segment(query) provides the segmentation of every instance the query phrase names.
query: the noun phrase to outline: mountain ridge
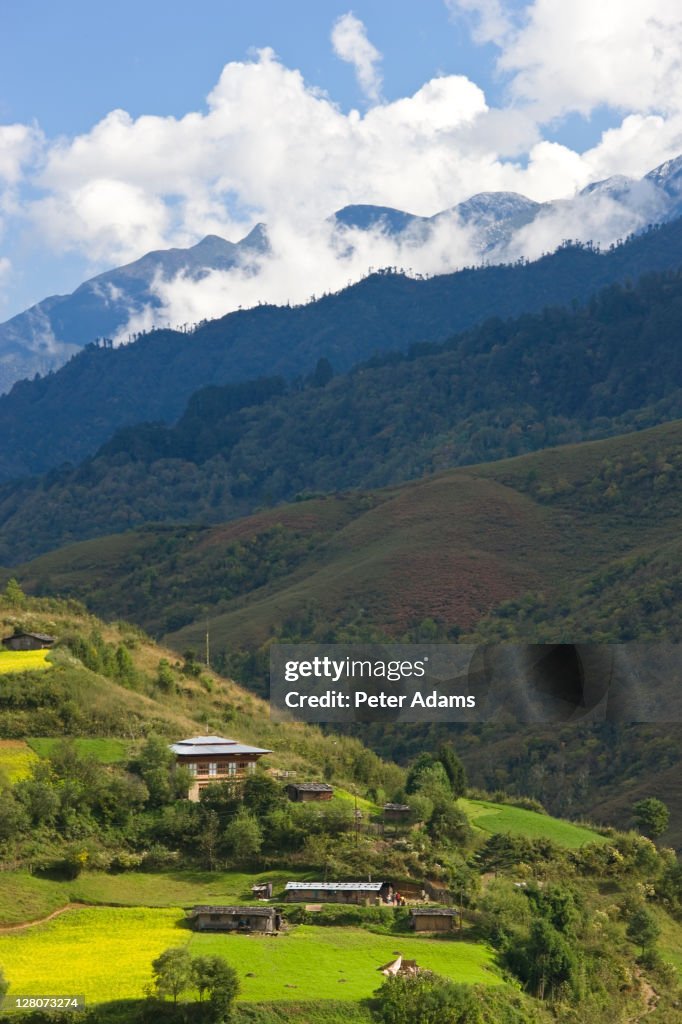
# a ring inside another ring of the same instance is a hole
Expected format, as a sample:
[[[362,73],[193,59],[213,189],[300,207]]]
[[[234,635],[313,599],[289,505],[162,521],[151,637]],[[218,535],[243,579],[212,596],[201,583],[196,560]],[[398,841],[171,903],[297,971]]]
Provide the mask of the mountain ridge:
[[[88,346],[55,373],[35,381],[17,383],[8,395],[0,396],[0,479],[24,476],[88,457],[120,428],[144,421],[172,422],[180,416],[191,394],[202,387],[276,374],[290,379],[312,372],[318,359],[327,358],[337,372],[344,372],[378,352],[402,350],[424,342],[440,342],[486,318],[515,316],[551,305],[564,306],[585,300],[601,286],[682,265],[682,220],[677,220],[602,253],[586,246],[567,246],[533,263],[472,269],[419,281],[396,273],[378,273],[336,294],[302,307],[262,307],[234,313],[203,325],[191,333],[158,330],[142,336],[133,344],[117,348]]]
[[[657,222],[663,223],[682,215],[682,156],[656,167],[639,180],[619,175],[588,185],[574,197],[541,203],[514,192],[482,192],[426,218],[389,207],[359,204],[343,207],[327,220],[336,230],[337,255],[353,253],[354,241],[349,232],[377,230],[405,243],[407,255],[430,243],[438,232],[464,230],[474,263],[506,263],[524,256],[529,240],[523,236],[537,222],[544,233],[541,248],[530,257],[555,248],[567,235],[564,225],[572,221],[580,238],[580,225],[593,223],[593,231],[598,233],[605,217],[618,215],[610,232],[612,240]],[[79,349],[98,338],[115,337],[125,340],[127,326],[142,317],[158,326],[165,316],[154,281],[184,273],[196,280],[213,271],[227,271],[236,267],[258,274],[258,260],[269,252],[266,224],[258,224],[236,244],[212,235],[185,249],[155,250],[124,266],[105,271],[84,282],[69,295],[52,295],[0,325],[0,392],[8,390],[14,381],[58,368]],[[606,212],[597,206],[606,200],[610,206]],[[559,217],[559,225],[551,227],[551,218]]]

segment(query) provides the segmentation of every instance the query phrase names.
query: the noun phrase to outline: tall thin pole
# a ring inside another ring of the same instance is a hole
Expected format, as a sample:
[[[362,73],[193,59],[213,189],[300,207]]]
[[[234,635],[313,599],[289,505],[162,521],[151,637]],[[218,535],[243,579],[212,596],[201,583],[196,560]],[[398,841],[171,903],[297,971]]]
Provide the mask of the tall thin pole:
[[[209,634],[209,621],[207,618],[206,629],[205,645],[206,655],[206,664],[207,668],[210,668],[210,657]]]

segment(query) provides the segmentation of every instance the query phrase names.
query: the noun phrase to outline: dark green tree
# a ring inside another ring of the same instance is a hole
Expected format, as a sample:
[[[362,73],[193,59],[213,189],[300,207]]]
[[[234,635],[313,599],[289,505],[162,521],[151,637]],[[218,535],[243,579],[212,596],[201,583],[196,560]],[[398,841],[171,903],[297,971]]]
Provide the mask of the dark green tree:
[[[198,956],[191,959],[190,974],[191,982],[199,992],[200,1001],[204,1004],[202,1018],[208,1024],[224,1024],[230,1020],[233,1004],[239,991],[239,981],[235,969],[219,956]],[[205,996],[209,997],[204,1001]]]
[[[443,766],[448,777],[455,799],[464,796],[466,792],[467,780],[464,765],[453,749],[449,744],[443,744],[439,747],[437,758]]]
[[[639,907],[631,916],[626,929],[626,935],[631,941],[645,949],[653,947],[660,933],[660,928],[656,920],[650,912],[644,907]]]
[[[243,807],[228,825],[225,831],[225,839],[227,847],[236,862],[244,864],[248,864],[259,856],[263,842],[263,837],[261,829],[256,818]]]
[[[174,1005],[177,1005],[178,998],[189,986],[191,982],[191,957],[186,947],[172,947],[167,949],[152,962],[153,984],[156,994],[163,999],[172,997]]]
[[[650,797],[639,801],[633,807],[633,817],[636,825],[640,832],[649,838],[655,839],[666,831],[669,823],[670,813],[667,806],[659,798]]]
[[[243,789],[243,805],[255,815],[260,818],[286,803],[286,795],[281,785],[269,776],[265,774],[255,774],[246,779]]]

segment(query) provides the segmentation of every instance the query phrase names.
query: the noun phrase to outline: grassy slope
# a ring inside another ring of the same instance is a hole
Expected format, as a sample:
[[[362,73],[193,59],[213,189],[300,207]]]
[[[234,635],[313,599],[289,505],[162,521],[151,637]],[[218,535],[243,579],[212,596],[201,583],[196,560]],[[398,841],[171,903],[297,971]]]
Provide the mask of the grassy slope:
[[[17,572],[26,587],[75,594],[105,614],[125,614],[149,628],[163,631],[163,609],[171,604],[181,617],[197,621],[167,634],[166,640],[178,650],[204,643],[206,604],[211,604],[211,634],[215,649],[263,643],[285,621],[315,604],[321,621],[332,626],[360,606],[365,621],[397,637],[410,624],[431,617],[473,633],[504,603],[533,591],[577,610],[571,625],[572,639],[593,637],[612,593],[616,601],[624,564],[634,561],[632,585],[647,586],[647,565],[658,558],[658,575],[669,576],[680,546],[676,539],[682,524],[682,422],[602,441],[562,447],[500,462],[446,472],[423,481],[369,493],[364,499],[339,495],[272,509],[233,523],[185,532],[174,540],[172,559],[159,554],[156,574],[135,573],[143,552],[163,547],[169,527],[130,533],[70,546],[35,560]],[[238,596],[220,596],[223,552],[228,544],[252,541],[279,524],[284,532],[283,548],[297,552],[289,570]],[[560,636],[566,622],[565,606],[543,627],[534,622],[527,628],[536,636],[543,632]],[[640,629],[653,619],[650,603],[639,608]],[[666,604],[678,618],[682,597],[676,592]],[[669,618],[663,635],[674,639]],[[618,476],[625,466],[625,484]]]
[[[127,759],[131,744],[121,740],[112,738],[76,738],[73,742],[79,755],[93,758],[103,764],[111,764],[123,762]],[[32,737],[27,740],[28,745],[39,757],[48,757],[60,742],[59,738],[49,737]]]
[[[257,873],[181,871],[110,874],[99,872],[86,872],[74,881],[58,881],[37,877],[24,872],[0,872],[0,927],[40,920],[56,909],[72,902],[127,907],[187,908],[204,903],[239,904],[258,903],[252,897],[251,886],[259,881],[273,881],[275,894],[283,891],[286,881],[307,878],[306,874],[296,870]]]
[[[488,833],[508,833],[526,836],[530,838],[549,838],[564,848],[575,849],[590,843],[607,843],[607,839],[589,828],[510,805],[500,804],[478,800],[460,799],[460,804],[474,826]]]
[[[272,751],[267,760],[267,767],[296,771],[300,778],[317,778],[332,761],[337,785],[351,780],[348,767],[364,749],[359,740],[339,740],[333,745],[317,727],[301,723],[271,722],[269,715],[269,705],[233,682],[205,669],[199,679],[186,677],[176,670],[177,692],[164,693],[151,684],[162,658],[177,666],[177,655],[169,649],[158,646],[137,631],[123,625],[105,624],[93,616],[59,607],[9,609],[0,601],[0,620],[36,629],[49,627],[57,636],[76,631],[86,636],[97,629],[108,643],[129,645],[136,668],[147,675],[137,690],[128,688],[111,679],[85,669],[66,650],[57,648],[53,651],[55,685],[63,688],[64,698],[87,711],[91,734],[98,742],[90,745],[94,754],[108,759],[153,731],[173,739],[208,732],[231,736]],[[41,722],[39,709],[25,713],[21,737],[45,734],[31,727],[36,715]],[[400,771],[395,767],[396,783],[400,784]],[[4,724],[0,717],[0,736]]]
[[[382,979],[376,968],[393,958],[395,949],[442,974],[468,983],[501,984],[501,980],[492,967],[492,954],[485,946],[405,936],[381,936],[357,929],[298,927],[279,937],[195,935],[185,927],[184,913],[176,909],[143,909],[86,908],[73,910],[46,924],[22,932],[0,935],[0,960],[16,992],[80,992],[91,1002],[140,997],[149,981],[151,960],[167,947],[189,944],[192,953],[215,953],[225,957],[238,970],[242,983],[242,998],[247,1001],[325,999],[357,1000],[371,995]]]

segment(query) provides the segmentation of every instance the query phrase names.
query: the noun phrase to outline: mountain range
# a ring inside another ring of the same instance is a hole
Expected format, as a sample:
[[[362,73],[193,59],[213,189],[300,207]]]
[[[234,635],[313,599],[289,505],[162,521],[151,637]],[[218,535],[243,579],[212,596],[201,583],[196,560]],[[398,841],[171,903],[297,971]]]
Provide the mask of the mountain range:
[[[664,223],[682,215],[682,156],[661,165],[638,180],[618,175],[589,185],[572,198],[541,203],[512,192],[482,193],[428,218],[381,206],[353,205],[338,211],[329,219],[334,232],[330,240],[340,260],[354,251],[355,232],[377,231],[401,242],[406,256],[440,238],[445,248],[452,232],[464,238],[471,263],[505,263],[551,251],[567,237],[607,244],[656,223]],[[157,287],[159,279],[170,280],[181,274],[197,281],[212,271],[227,271],[236,268],[257,276],[263,259],[271,255],[266,225],[258,224],[237,244],[211,234],[190,248],[153,251],[132,263],[95,276],[69,295],[51,296],[0,325],[0,393],[8,390],[14,381],[55,370],[82,347],[102,337],[126,341],[126,326],[143,313],[148,324],[162,325],[168,322]]]
[[[508,318],[554,306],[584,303],[599,287],[682,266],[682,219],[678,219],[602,253],[589,246],[566,246],[535,262],[476,268],[420,281],[394,272],[377,273],[337,294],[300,307],[261,306],[207,322],[191,332],[155,330],[122,347],[88,345],[57,372],[32,381],[17,382],[8,395],[0,396],[0,480],[43,472],[67,462],[76,463],[91,455],[120,428],[154,420],[170,424],[181,416],[191,395],[201,388],[278,375],[292,382],[311,373],[321,358],[328,360],[338,375],[384,351],[405,352],[415,345],[440,343],[490,317]]]

